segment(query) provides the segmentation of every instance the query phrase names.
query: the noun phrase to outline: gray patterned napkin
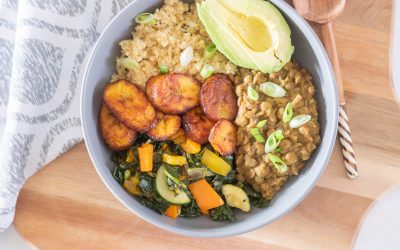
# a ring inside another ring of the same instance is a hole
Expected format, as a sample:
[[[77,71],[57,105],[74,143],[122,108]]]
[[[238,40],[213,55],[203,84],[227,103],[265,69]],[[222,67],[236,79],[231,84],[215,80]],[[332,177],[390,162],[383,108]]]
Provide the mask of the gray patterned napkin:
[[[123,8],[131,0],[0,0],[0,186],[0,230],[7,228],[12,222],[15,211],[15,206],[18,194],[25,181],[44,166],[82,140],[79,112],[80,85],[86,61],[91,49],[102,30],[115,14]]]

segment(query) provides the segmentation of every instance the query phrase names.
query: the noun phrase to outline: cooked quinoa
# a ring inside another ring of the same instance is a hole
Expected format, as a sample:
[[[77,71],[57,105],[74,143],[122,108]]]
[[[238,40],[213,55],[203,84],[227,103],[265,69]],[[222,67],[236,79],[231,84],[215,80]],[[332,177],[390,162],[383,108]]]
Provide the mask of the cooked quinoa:
[[[146,81],[152,76],[159,74],[159,69],[160,65],[164,65],[168,66],[170,72],[182,72],[196,76],[201,80],[199,73],[205,64],[210,64],[215,68],[215,72],[224,73],[230,75],[234,75],[237,71],[238,67],[226,59],[226,57],[219,53],[207,61],[203,58],[204,48],[212,42],[198,17],[195,4],[190,5],[177,0],[165,0],[163,7],[156,11],[154,15],[158,21],[156,25],[141,24],[137,25],[133,34],[133,39],[120,42],[122,58],[127,57],[132,58],[139,63],[139,67],[133,70],[128,70],[123,67],[117,59],[117,74],[112,77],[112,80],[122,79],[126,79],[144,88]],[[180,66],[180,54],[190,45],[194,51],[194,57],[190,64],[186,67]]]
[[[199,74],[205,64],[212,65],[215,69],[215,73],[223,73],[229,76],[236,86],[239,110],[235,122],[238,127],[238,147],[236,153],[237,177],[238,181],[245,181],[252,185],[255,190],[261,192],[264,198],[272,199],[291,175],[297,175],[320,142],[317,104],[315,98],[315,89],[310,74],[293,61],[288,63],[278,72],[270,74],[264,74],[260,72],[241,68],[233,64],[223,55],[217,52],[215,56],[207,60],[203,58],[204,49],[211,41],[197,15],[195,4],[190,5],[177,0],[165,0],[163,7],[156,11],[154,15],[158,21],[156,25],[142,24],[137,25],[132,33],[134,39],[120,41],[121,55],[116,62],[116,73],[112,77],[112,81],[119,79],[126,79],[138,85],[144,89],[146,82],[150,77],[159,74],[159,66],[164,65],[168,66],[170,72],[183,72],[195,76],[198,80],[202,80]],[[265,139],[270,134],[278,129],[282,130],[285,138],[280,142],[281,151],[275,154],[283,159],[290,169],[284,173],[279,172],[268,159],[264,150],[264,143],[257,143],[249,132],[260,120],[268,120],[263,132]],[[286,89],[286,96],[281,98],[270,98],[260,92],[260,99],[256,102],[247,97],[247,87],[251,86],[259,91],[259,84],[268,81],[273,82],[280,85]],[[292,102],[294,110],[294,116],[298,114],[308,114],[312,116],[311,121],[296,129],[289,128],[288,124],[282,122],[282,115],[287,102]],[[180,54],[190,46],[194,49],[194,58],[186,68],[180,65]],[[131,58],[138,62],[139,66],[134,69],[127,70],[120,62],[120,58]]]

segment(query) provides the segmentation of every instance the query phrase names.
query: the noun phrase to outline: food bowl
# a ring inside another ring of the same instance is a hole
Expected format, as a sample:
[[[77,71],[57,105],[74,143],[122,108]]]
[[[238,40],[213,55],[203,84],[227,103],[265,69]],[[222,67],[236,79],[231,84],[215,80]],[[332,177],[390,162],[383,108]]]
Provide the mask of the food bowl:
[[[120,185],[112,177],[113,164],[110,159],[110,152],[104,143],[97,124],[99,111],[102,101],[102,94],[104,87],[109,81],[110,77],[115,71],[115,59],[120,53],[119,41],[130,38],[134,22],[134,17],[138,14],[144,12],[152,12],[163,4],[163,0],[135,0],[119,13],[104,30],[94,48],[88,62],[83,81],[81,100],[81,112],[83,131],[87,148],[92,161],[103,182],[116,198],[130,210],[145,220],[159,227],[172,232],[195,237],[220,237],[236,235],[253,230],[270,223],[276,220],[289,212],[302,201],[311,190],[324,170],[329,160],[335,142],[338,118],[338,101],[334,75],[327,56],[319,40],[311,28],[291,7],[281,0],[270,0],[282,12],[292,31],[292,40],[295,47],[294,57],[302,67],[307,68],[311,74],[316,88],[319,112],[319,120],[321,127],[321,143],[299,175],[290,179],[273,200],[267,208],[259,209],[253,208],[250,213],[236,212],[237,221],[233,222],[214,222],[203,216],[195,219],[180,218],[173,220],[165,216],[160,215],[142,205]]]

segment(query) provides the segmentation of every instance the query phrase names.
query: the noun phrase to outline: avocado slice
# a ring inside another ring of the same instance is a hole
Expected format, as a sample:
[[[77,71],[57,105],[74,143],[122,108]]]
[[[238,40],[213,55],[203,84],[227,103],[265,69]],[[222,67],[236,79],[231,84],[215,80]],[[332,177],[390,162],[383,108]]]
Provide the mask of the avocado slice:
[[[200,3],[197,3],[197,9],[199,17],[207,32],[219,51],[227,57],[230,61],[239,66],[251,69],[259,70],[265,73],[269,73],[278,71],[290,60],[294,50],[290,39],[291,31],[287,23],[282,15],[276,7],[269,2],[262,0],[204,0]]]

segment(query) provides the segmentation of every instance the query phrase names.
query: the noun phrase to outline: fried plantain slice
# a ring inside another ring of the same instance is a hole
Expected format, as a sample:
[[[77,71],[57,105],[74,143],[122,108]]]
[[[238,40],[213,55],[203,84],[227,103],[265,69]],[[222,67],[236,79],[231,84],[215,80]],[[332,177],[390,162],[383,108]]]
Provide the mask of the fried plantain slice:
[[[103,104],[100,110],[99,117],[99,125],[101,133],[107,146],[112,150],[118,151],[127,149],[133,144],[137,137],[137,132],[127,127],[115,118],[109,109]]]
[[[167,114],[181,114],[194,107],[199,105],[200,99],[200,91],[201,83],[194,78],[185,74],[179,73],[170,73],[168,74],[163,74],[151,77],[146,84],[146,93],[153,105],[159,110]]]
[[[140,132],[145,132],[151,129],[155,125],[156,119],[156,111],[155,109],[146,96],[136,85],[126,80],[119,80],[106,85],[103,95],[104,103],[111,111],[117,119],[130,128]]]
[[[169,140],[173,141],[174,143],[179,145],[184,143],[188,140],[187,139],[184,129],[180,128],[176,133],[169,138]]]
[[[193,141],[200,144],[204,144],[208,142],[208,138],[211,128],[214,126],[215,122],[209,119],[204,113],[201,107],[199,106],[188,111],[183,117],[183,126],[186,132],[187,137]]]
[[[232,82],[230,80],[226,75],[222,74],[214,74],[206,79],[204,83],[201,88],[200,102],[205,114],[211,119],[215,121],[222,119],[234,120],[238,112],[237,99]]]
[[[223,156],[229,155],[235,152],[236,147],[237,143],[237,129],[235,125],[230,121],[225,119],[221,119],[221,120],[217,122],[211,130],[209,137],[209,141],[213,148]]]
[[[158,122],[156,126],[147,132],[147,135],[153,139],[160,141],[163,141],[169,139],[169,138],[177,133],[181,126],[181,118],[177,115],[166,115],[160,112],[157,112],[157,120]]]

